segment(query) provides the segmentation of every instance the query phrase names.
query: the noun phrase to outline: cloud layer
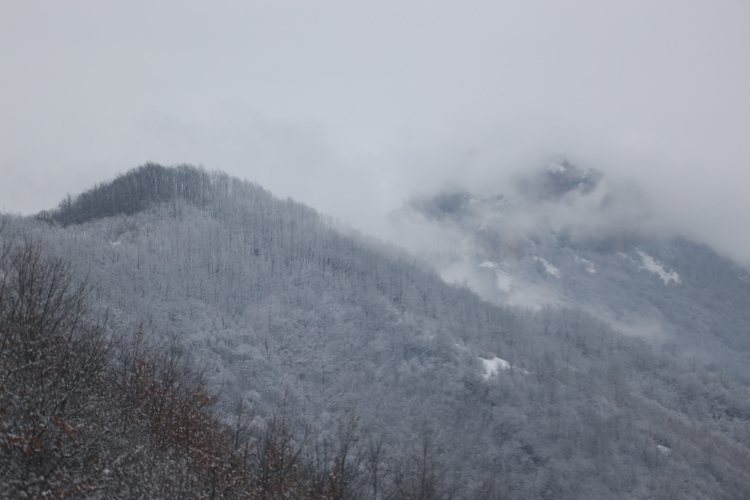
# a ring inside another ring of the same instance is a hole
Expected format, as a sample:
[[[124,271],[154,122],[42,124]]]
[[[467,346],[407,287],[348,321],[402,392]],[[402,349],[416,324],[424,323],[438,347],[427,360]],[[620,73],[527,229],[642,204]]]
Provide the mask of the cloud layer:
[[[146,161],[201,164],[260,182],[278,195],[294,197],[370,231],[383,235],[382,217],[414,193],[434,191],[452,182],[474,190],[493,190],[519,171],[544,164],[551,155],[562,154],[581,166],[599,168],[611,179],[630,178],[642,187],[658,213],[678,229],[750,264],[750,200],[746,193],[750,182],[750,57],[750,7],[745,1],[634,1],[615,4],[590,1],[550,2],[537,1],[471,2],[426,1],[355,3],[329,0],[320,2],[131,2],[116,4],[89,1],[4,4],[0,17],[0,62],[5,70],[0,85],[0,207],[28,213],[52,206],[57,200]]]

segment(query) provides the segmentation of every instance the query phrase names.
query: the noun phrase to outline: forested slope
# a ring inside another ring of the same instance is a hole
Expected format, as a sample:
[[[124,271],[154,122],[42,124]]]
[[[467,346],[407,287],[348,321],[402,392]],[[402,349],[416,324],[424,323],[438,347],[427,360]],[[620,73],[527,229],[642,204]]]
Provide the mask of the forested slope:
[[[537,307],[546,305],[581,308],[627,332],[649,338],[655,345],[694,357],[715,370],[723,370],[749,384],[750,376],[750,271],[722,256],[708,246],[681,236],[653,213],[647,201],[632,188],[612,182],[597,170],[583,170],[563,160],[523,174],[515,186],[503,186],[502,192],[480,195],[459,189],[442,191],[430,196],[412,199],[392,216],[394,224],[407,232],[429,235],[412,246],[450,281],[464,281],[489,302]]]
[[[283,423],[281,448],[296,457],[297,473],[307,492],[321,489],[321,477],[343,477],[330,498],[737,498],[750,495],[750,398],[747,389],[688,360],[661,353],[639,338],[626,337],[580,310],[547,308],[539,312],[488,304],[466,288],[448,285],[405,253],[342,229],[311,209],[290,200],[280,201],[256,185],[189,167],[169,169],[150,164],[70,200],[36,219],[8,218],[3,239],[29,238],[40,243],[51,256],[70,262],[76,275],[88,277],[91,318],[107,318],[106,327],[182,355],[204,374],[207,391],[220,397],[216,417],[229,425],[237,414],[248,415],[248,444],[263,450],[263,437]],[[251,469],[263,463],[247,459]],[[128,193],[138,193],[132,205]]]

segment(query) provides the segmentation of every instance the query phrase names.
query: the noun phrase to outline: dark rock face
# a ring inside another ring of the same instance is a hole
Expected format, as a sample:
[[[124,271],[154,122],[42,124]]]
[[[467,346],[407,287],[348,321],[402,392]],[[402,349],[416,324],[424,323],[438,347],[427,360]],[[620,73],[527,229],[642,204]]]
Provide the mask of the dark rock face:
[[[523,179],[519,183],[519,191],[532,201],[557,200],[570,193],[587,194],[594,190],[604,177],[601,172],[591,169],[581,169],[565,160],[550,164],[543,170],[536,175]]]

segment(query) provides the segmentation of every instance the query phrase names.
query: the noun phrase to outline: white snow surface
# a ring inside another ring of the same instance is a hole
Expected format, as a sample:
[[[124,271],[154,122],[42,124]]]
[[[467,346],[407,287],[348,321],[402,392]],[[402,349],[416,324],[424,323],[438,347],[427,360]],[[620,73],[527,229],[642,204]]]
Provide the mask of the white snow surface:
[[[492,376],[497,375],[500,370],[506,370],[512,368],[509,362],[503,359],[495,357],[491,359],[480,358],[481,362],[482,362],[484,367],[484,371],[483,375],[485,380],[489,380]]]
[[[507,273],[501,270],[497,269],[495,270],[496,280],[496,285],[500,290],[508,293],[512,291],[513,285],[513,281],[511,276]]]
[[[666,286],[671,280],[678,284],[682,282],[677,272],[667,272],[658,261],[649,255],[639,250],[636,251],[641,257],[643,264],[641,268],[658,275],[663,281]]]
[[[554,266],[544,259],[540,257],[534,257],[534,260],[542,263],[547,273],[548,273],[558,278],[560,277],[560,273],[559,269]]]

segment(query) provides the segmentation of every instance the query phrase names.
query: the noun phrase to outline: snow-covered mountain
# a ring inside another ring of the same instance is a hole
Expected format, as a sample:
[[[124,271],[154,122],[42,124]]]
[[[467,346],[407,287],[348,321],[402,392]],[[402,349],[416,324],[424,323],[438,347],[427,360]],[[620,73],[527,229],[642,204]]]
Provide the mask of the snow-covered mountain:
[[[413,199],[392,218],[395,224],[430,234],[418,251],[437,267],[445,280],[467,284],[484,298],[495,303],[523,306],[538,310],[546,306],[580,307],[626,333],[642,336],[665,348],[678,350],[718,369],[726,370],[750,383],[750,272],[702,245],[657,226],[643,199],[634,192],[613,188],[599,171],[581,169],[563,160],[518,179],[511,192],[481,197],[462,190],[445,191],[430,197]]]
[[[641,323],[659,326],[668,342],[681,337],[663,326],[691,326],[686,345],[720,358],[737,341],[745,318],[732,301],[748,293],[741,275],[727,287],[724,278],[743,271],[704,247],[679,239],[661,239],[637,230],[645,214],[622,205],[600,176],[560,164],[519,185],[519,194],[481,198],[455,192],[415,201],[401,214],[403,220],[415,217],[439,250],[430,255],[445,277],[459,277],[486,298],[465,286],[449,284],[415,255],[342,228],[310,207],[277,198],[256,184],[186,166],[175,168],[147,165],[95,187],[34,218],[4,216],[0,248],[11,248],[14,241],[36,240],[47,255],[64,259],[89,285],[90,314],[103,318],[114,335],[139,337],[187,357],[194,368],[205,373],[206,387],[219,397],[219,416],[229,422],[237,407],[250,416],[251,429],[268,429],[283,421],[290,431],[281,449],[299,458],[293,478],[309,492],[320,478],[341,477],[345,487],[324,498],[512,498],[727,498],[750,497],[750,391],[720,369],[694,362],[687,347],[665,350],[617,328],[630,324],[636,334]],[[262,450],[264,433],[256,433],[250,441]],[[107,470],[126,475],[114,459]],[[289,498],[270,494],[250,498]],[[678,320],[694,308],[696,316]],[[616,329],[601,318],[617,320]],[[606,224],[619,217],[619,228]]]

